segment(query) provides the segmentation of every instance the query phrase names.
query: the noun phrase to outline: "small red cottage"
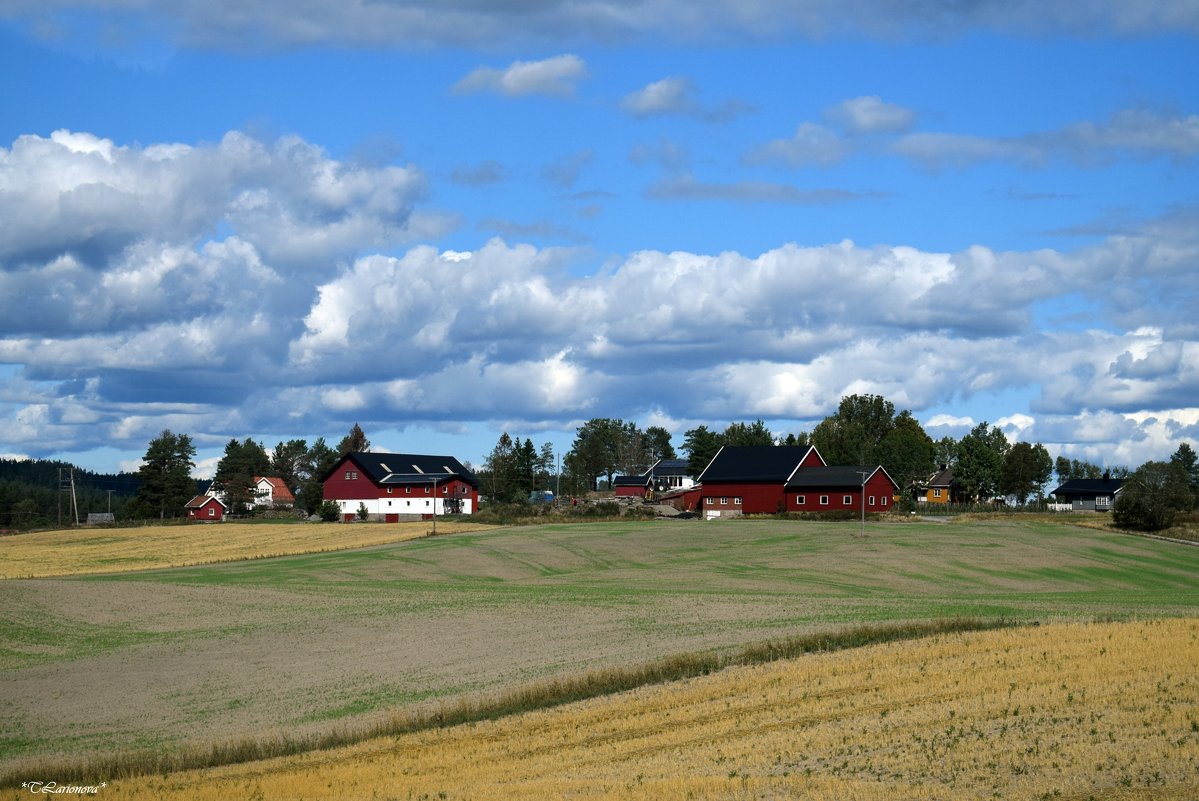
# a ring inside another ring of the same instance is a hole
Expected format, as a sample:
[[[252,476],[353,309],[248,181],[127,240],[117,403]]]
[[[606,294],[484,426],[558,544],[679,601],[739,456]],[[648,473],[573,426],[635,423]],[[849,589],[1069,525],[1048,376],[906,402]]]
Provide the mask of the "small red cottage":
[[[448,514],[471,514],[477,510],[479,482],[472,472],[453,457],[447,456],[356,452],[345,455],[322,479],[324,499],[339,503],[343,521],[355,520],[360,506],[365,506],[369,519],[398,522],[402,519],[419,519]]]
[[[614,477],[615,497],[648,498],[651,491],[651,478],[647,475],[623,475]]]
[[[186,513],[189,519],[205,522],[218,522],[223,520],[228,511],[227,505],[218,498],[211,495],[198,495],[185,504]]]

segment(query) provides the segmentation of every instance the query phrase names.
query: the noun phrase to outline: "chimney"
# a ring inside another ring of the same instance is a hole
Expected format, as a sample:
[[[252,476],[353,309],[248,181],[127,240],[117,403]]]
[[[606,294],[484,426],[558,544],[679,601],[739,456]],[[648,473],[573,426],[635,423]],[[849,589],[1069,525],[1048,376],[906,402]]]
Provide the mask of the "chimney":
[[[1105,471],[1103,475],[1103,480],[1106,481],[1110,481],[1111,479],[1110,471]]]

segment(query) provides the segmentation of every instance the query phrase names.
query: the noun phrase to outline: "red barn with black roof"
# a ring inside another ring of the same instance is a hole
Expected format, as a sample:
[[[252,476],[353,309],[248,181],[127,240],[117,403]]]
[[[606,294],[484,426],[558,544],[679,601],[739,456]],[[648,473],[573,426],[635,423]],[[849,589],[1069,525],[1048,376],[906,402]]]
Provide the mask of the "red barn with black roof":
[[[477,510],[479,482],[473,473],[454,457],[448,456],[362,452],[354,452],[345,455],[322,479],[324,498],[339,503],[343,520],[349,521],[355,518],[360,505],[365,505],[369,517],[394,522],[415,516],[421,518],[456,513],[471,514]]]

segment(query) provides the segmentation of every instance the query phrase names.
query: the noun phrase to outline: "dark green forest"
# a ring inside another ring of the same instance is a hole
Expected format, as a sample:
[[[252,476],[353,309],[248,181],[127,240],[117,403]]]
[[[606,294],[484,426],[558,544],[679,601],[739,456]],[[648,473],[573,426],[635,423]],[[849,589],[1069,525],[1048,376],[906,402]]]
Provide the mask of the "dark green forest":
[[[62,461],[0,459],[0,529],[24,530],[58,526],[60,519],[63,525],[73,524],[75,512],[71,502],[70,476],[73,471],[75,503],[81,522],[86,522],[88,513],[112,512],[117,520],[121,520],[141,485],[139,477],[134,473],[101,474],[82,469]]]

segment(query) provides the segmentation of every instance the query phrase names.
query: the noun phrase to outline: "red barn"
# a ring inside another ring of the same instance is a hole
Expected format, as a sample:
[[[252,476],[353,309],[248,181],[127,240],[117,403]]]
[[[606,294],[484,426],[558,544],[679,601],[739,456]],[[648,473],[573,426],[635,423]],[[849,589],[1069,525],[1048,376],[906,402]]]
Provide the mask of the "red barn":
[[[802,468],[825,467],[825,462],[815,447],[791,446],[723,446],[697,479],[702,488],[703,515],[707,518],[745,514],[773,514],[786,509],[785,489],[792,476]]]
[[[226,504],[218,498],[210,495],[198,495],[185,504],[188,519],[207,522],[221,522],[228,511]]]
[[[355,519],[360,506],[365,506],[370,519],[398,522],[402,519],[423,518],[457,513],[470,514],[477,510],[479,482],[473,473],[452,456],[356,452],[345,455],[322,479],[324,499],[339,503],[343,520],[350,521]]]
[[[796,472],[786,484],[786,510],[793,512],[817,512],[841,510],[876,512],[890,511],[893,504],[893,496],[900,488],[881,465],[869,466],[830,466],[806,468]]]

